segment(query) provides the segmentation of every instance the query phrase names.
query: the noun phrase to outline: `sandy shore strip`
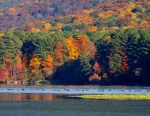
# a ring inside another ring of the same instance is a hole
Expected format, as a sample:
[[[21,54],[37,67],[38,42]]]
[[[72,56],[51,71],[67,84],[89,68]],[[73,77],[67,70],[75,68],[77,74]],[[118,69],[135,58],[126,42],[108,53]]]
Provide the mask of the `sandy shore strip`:
[[[139,88],[122,87],[107,87],[93,86],[95,87],[89,86],[84,87],[86,86],[47,86],[49,87],[45,86],[24,86],[18,87],[14,86],[16,87],[0,87],[0,93],[42,93],[59,94],[150,94],[150,90],[149,86],[148,88],[143,88],[139,87]]]

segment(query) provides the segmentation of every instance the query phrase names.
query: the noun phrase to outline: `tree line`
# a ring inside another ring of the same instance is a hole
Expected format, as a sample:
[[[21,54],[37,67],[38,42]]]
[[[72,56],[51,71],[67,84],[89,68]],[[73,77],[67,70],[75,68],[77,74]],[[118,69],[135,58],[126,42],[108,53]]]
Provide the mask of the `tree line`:
[[[46,80],[57,83],[64,84],[89,84],[112,85],[114,84],[119,85],[150,85],[150,72],[149,68],[150,54],[150,31],[145,29],[138,29],[132,28],[130,29],[122,29],[114,31],[110,31],[105,33],[102,31],[93,31],[95,32],[87,31],[80,32],[62,31],[64,32],[56,31],[55,33],[45,32],[27,32],[15,30],[15,31],[4,32],[0,32],[0,80],[5,81],[11,81],[20,80],[31,81]]]

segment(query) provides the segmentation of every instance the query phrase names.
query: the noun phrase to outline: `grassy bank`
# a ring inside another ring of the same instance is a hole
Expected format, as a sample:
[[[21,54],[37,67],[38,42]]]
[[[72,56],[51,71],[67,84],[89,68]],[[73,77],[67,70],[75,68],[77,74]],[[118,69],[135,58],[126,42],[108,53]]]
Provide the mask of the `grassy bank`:
[[[92,99],[107,100],[150,100],[150,94],[100,94],[96,95],[84,95],[70,96],[68,97],[75,98],[88,99]]]

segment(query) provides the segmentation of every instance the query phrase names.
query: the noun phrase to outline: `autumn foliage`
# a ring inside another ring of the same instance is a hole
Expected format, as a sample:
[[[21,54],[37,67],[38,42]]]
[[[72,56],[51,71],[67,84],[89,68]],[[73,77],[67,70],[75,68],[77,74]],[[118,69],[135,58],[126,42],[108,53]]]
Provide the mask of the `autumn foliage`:
[[[149,79],[150,73],[149,66],[150,58],[149,53],[150,39],[150,2],[147,0],[103,0],[53,0],[27,0],[29,1],[22,0],[16,1],[18,0],[5,0],[7,1],[0,5],[1,8],[0,17],[0,81],[5,81],[9,82],[14,81],[24,81],[53,80],[65,84],[120,84],[124,85],[126,84],[149,85],[150,83]]]

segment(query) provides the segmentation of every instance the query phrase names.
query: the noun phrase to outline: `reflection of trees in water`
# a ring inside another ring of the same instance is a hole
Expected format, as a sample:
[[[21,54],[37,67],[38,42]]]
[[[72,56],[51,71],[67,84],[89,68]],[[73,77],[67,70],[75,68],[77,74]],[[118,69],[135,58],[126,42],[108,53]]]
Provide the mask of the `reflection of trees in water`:
[[[28,100],[31,101],[29,100],[34,101],[41,101],[39,100],[50,101],[54,100],[58,99],[56,100],[60,99],[58,100],[63,99],[59,96],[56,96],[55,94],[55,96],[51,94],[21,94],[17,93],[19,94],[0,94],[0,99],[2,100],[9,101],[13,100],[20,101],[25,101],[23,100],[28,101]]]

